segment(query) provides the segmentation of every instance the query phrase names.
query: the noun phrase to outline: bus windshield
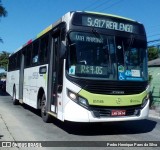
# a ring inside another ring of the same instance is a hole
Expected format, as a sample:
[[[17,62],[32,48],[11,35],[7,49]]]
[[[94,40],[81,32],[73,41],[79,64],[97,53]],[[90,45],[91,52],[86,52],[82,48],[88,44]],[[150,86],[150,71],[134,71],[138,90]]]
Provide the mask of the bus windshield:
[[[67,71],[69,75],[74,77],[94,79],[109,80],[123,80],[142,81],[147,80],[147,69],[146,48],[146,42],[142,40],[137,39],[132,36],[128,38],[124,37],[116,36],[111,36],[103,34],[100,34],[96,32],[91,33],[79,32],[70,32],[69,37],[70,43],[68,55],[68,67]]]

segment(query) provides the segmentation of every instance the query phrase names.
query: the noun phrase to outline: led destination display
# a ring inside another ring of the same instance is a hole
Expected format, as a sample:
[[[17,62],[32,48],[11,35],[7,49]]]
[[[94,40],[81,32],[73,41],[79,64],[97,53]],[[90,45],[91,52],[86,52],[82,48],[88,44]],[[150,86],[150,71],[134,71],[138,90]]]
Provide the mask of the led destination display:
[[[80,13],[82,14],[75,14],[72,21],[72,24],[77,25],[91,27],[107,29],[111,30],[127,32],[127,33],[142,34],[144,35],[145,33],[143,25],[135,21],[127,20],[128,19],[119,18],[111,16],[105,16],[94,14],[96,15],[90,14],[86,14]]]

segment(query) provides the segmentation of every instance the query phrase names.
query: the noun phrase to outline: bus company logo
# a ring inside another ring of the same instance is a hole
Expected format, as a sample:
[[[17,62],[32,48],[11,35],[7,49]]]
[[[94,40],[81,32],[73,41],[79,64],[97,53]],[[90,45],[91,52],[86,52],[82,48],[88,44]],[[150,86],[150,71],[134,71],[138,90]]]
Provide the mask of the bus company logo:
[[[124,94],[126,92],[122,91],[112,91],[112,94]]]
[[[117,104],[119,104],[123,101],[119,98],[117,98],[116,101]]]

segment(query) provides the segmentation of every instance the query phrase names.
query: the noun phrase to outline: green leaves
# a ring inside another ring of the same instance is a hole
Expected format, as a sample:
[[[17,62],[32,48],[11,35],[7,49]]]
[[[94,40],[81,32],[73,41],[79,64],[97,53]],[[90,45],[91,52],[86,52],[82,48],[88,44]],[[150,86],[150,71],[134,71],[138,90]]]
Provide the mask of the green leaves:
[[[153,46],[154,47],[149,47],[148,50],[148,60],[153,60],[157,58],[158,58],[158,48]]]
[[[6,17],[7,16],[7,12],[5,8],[6,7],[3,7],[2,3],[1,5],[1,0],[0,3],[0,17]]]
[[[7,12],[5,8],[3,6],[1,2],[1,0],[0,1],[0,17],[6,17],[7,16]],[[0,43],[3,43],[3,41],[0,37]]]
[[[1,54],[0,52],[0,68],[5,68],[3,69],[7,70],[7,67],[9,55],[10,53],[4,51],[3,50]]]

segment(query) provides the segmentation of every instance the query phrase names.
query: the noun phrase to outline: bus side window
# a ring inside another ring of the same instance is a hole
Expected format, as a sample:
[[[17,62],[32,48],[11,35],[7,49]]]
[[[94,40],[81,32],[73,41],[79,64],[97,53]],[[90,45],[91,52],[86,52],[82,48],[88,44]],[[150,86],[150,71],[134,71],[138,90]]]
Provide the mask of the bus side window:
[[[18,52],[17,55],[17,69],[20,69],[20,65],[21,57],[21,52]]]
[[[9,59],[9,66],[8,70],[11,71],[15,70],[16,68],[16,55],[14,53]]]
[[[49,35],[45,36],[45,37],[41,39],[40,49],[40,53],[39,56],[40,56],[39,60],[41,64],[46,63],[47,63],[48,58],[49,44]]]
[[[35,41],[37,42],[33,43],[32,56],[32,64],[34,64],[38,63],[38,57],[39,45],[39,41]]]
[[[26,52],[25,63],[25,67],[30,67],[31,63],[31,53],[32,45],[30,45],[26,48]]]
[[[16,70],[17,57],[16,59],[17,54],[15,54],[11,57],[13,57],[12,60],[12,70]]]

